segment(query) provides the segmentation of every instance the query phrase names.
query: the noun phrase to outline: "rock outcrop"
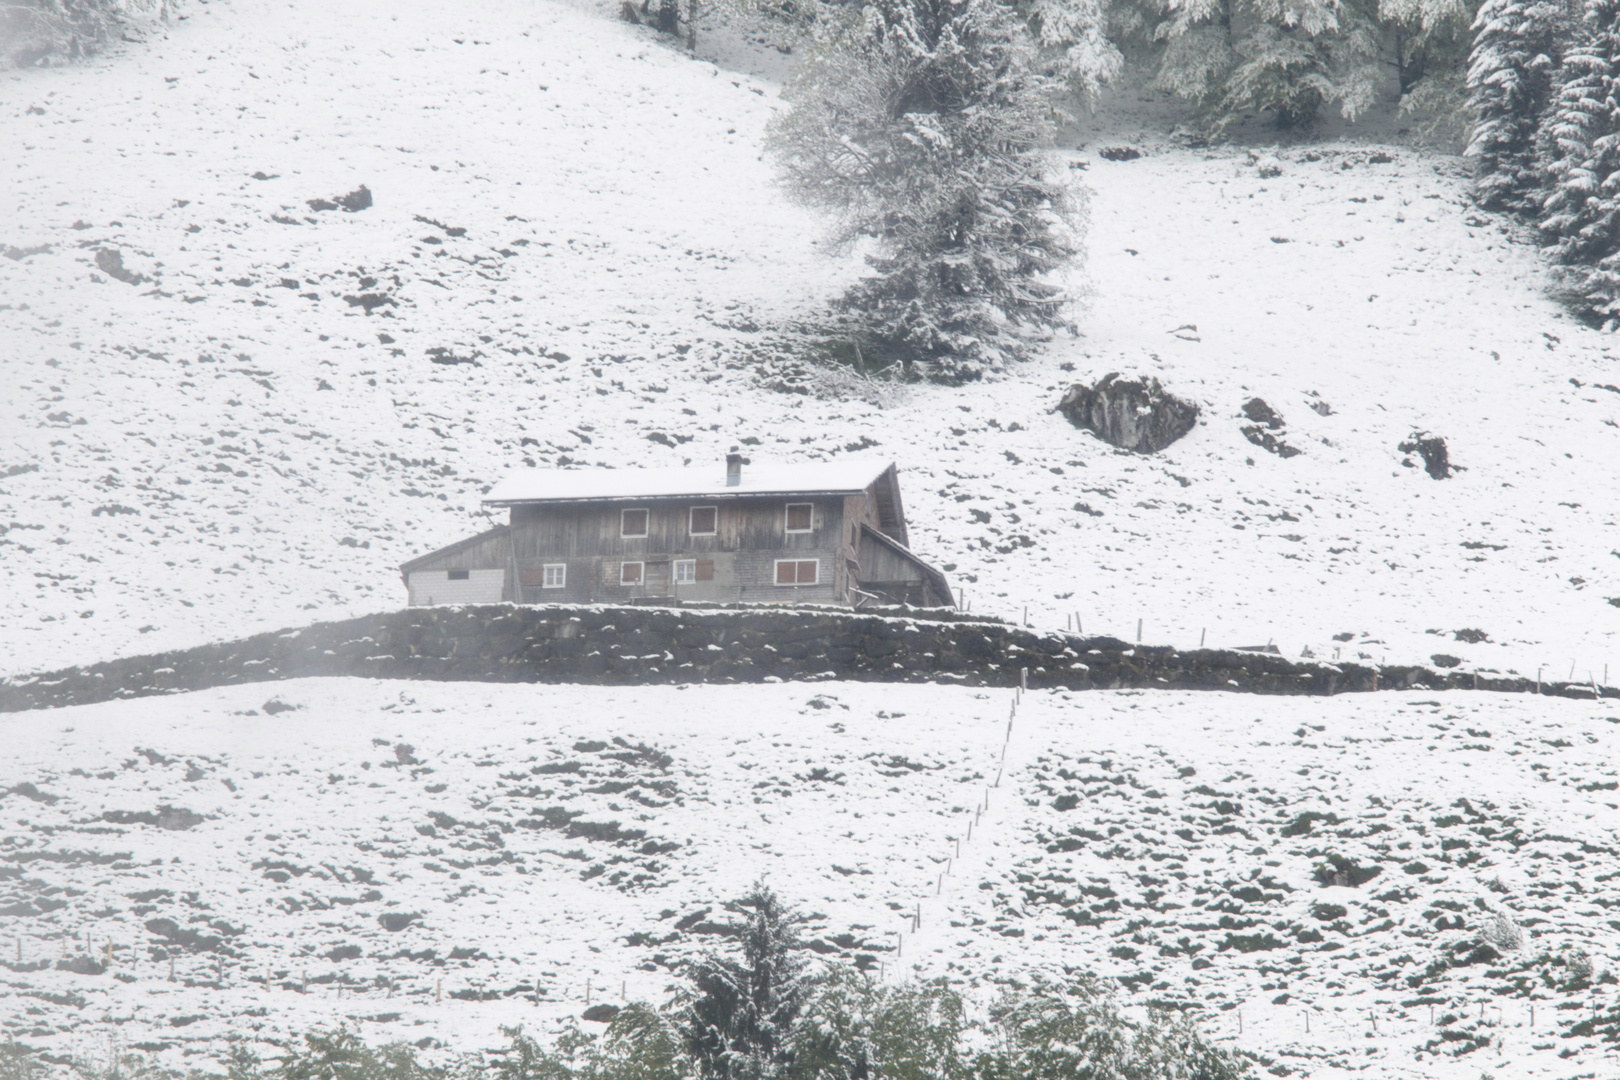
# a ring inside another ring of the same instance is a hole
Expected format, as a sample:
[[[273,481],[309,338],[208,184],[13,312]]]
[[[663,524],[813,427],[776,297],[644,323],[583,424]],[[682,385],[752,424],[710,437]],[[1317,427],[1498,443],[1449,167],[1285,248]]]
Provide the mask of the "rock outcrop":
[[[1416,454],[1422,459],[1425,470],[1433,479],[1440,480],[1450,477],[1454,472],[1465,471],[1464,467],[1450,462],[1448,449],[1444,439],[1426,432],[1414,432],[1406,441],[1398,445],[1397,449],[1404,454]],[[1413,464],[1409,458],[1404,462],[1409,466]]]
[[[1076,426],[1090,431],[1113,446],[1140,453],[1152,453],[1163,449],[1191,431],[1198,421],[1199,406],[1170,394],[1153,376],[1124,379],[1117,373],[1110,373],[1094,385],[1075,384],[1067,392],[1057,408]]]
[[[1286,442],[1285,420],[1262,399],[1256,397],[1250,399],[1242,408],[1243,415],[1251,422],[1239,429],[1249,442],[1285,459],[1299,455],[1301,451]]]

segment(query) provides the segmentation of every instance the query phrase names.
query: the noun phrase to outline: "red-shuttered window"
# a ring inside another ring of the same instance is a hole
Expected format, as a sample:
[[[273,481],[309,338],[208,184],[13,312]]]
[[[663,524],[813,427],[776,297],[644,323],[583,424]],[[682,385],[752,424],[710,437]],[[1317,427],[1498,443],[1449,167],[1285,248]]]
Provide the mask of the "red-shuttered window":
[[[819,572],[819,560],[775,560],[775,585],[813,585],[818,582]]]

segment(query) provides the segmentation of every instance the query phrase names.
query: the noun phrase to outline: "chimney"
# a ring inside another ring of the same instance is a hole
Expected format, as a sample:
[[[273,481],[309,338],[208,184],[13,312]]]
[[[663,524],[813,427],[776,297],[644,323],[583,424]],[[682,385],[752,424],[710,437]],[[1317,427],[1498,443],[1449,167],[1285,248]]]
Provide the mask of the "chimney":
[[[734,446],[726,457],[726,482],[728,487],[740,486],[741,481],[741,472],[744,459],[739,452],[739,448]]]

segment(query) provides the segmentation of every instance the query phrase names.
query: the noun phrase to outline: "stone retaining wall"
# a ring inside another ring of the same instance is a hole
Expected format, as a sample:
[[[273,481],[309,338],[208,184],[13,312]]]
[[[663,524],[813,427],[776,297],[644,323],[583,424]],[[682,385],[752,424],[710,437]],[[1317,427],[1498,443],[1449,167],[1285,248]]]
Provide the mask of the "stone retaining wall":
[[[1424,668],[1293,662],[1276,655],[1129,645],[1116,639],[1038,633],[993,621],[918,612],[918,617],[821,609],[703,609],[587,606],[499,606],[416,608],[256,636],[231,642],[0,681],[0,713],[62,706],[244,683],[317,676],[352,676],[398,679],[615,684],[842,680],[956,683],[973,686],[1013,686],[1027,667],[1030,687],[1217,689],[1264,694],[1330,694],[1379,689],[1454,688],[1594,697],[1593,686],[1435,671]]]

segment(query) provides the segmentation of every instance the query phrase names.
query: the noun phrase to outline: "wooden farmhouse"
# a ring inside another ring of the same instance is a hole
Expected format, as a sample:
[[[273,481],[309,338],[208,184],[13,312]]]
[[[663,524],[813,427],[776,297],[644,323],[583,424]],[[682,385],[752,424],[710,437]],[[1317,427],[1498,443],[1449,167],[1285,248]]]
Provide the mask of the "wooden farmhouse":
[[[870,459],[754,466],[734,452],[722,468],[527,470],[505,477],[484,496],[484,506],[509,509],[509,523],[401,565],[411,605],[487,603],[646,603],[705,602],[953,605],[952,595],[943,574],[911,553],[895,465]]]

